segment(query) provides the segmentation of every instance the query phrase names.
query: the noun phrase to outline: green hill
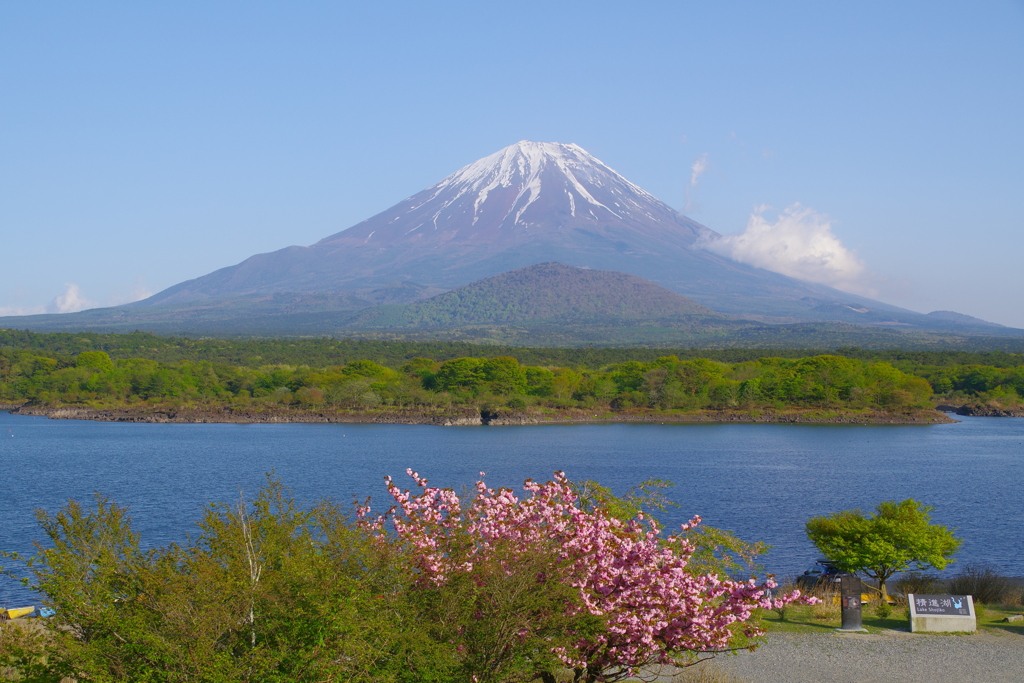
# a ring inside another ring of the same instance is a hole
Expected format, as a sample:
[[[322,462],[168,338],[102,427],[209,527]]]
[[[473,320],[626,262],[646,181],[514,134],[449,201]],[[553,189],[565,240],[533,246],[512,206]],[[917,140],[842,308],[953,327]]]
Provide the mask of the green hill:
[[[401,306],[383,306],[363,311],[352,319],[348,326],[354,329],[430,328],[434,329],[480,325],[556,322],[560,324],[585,323],[625,323],[646,320],[671,320],[696,322],[725,321],[724,316],[683,296],[641,278],[621,272],[585,269],[557,263],[544,263],[507,272],[481,280],[424,301]]]

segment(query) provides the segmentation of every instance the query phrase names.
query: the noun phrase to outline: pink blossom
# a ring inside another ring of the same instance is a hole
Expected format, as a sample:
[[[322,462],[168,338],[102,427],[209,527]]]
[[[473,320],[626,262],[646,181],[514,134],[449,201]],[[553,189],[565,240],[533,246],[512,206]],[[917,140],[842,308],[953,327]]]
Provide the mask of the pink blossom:
[[[618,680],[652,664],[690,664],[696,655],[734,650],[738,632],[755,639],[764,633],[747,622],[756,608],[778,607],[795,600],[808,601],[797,591],[786,596],[771,597],[775,582],[737,581],[724,576],[693,574],[686,568],[695,546],[682,534],[702,523],[700,517],[694,517],[675,534],[662,538],[653,519],[640,515],[626,523],[610,516],[603,509],[587,510],[579,508],[577,497],[564,473],[555,471],[554,480],[541,484],[528,479],[522,486],[527,496],[521,499],[510,489],[489,489],[482,479],[475,484],[476,496],[465,504],[452,490],[429,487],[426,480],[410,469],[406,471],[421,491],[402,490],[387,476],[387,487],[396,504],[387,515],[370,521],[362,509],[359,516],[382,535],[388,518],[398,539],[412,549],[422,586],[441,586],[457,573],[471,574],[499,548],[515,557],[532,557],[542,550],[550,551],[556,559],[538,581],[555,581],[573,588],[579,599],[565,606],[567,616],[587,614],[602,617],[603,627],[597,635],[577,635],[571,647],[553,646],[554,653],[570,668],[600,673],[591,680]],[[516,572],[516,561],[508,562],[505,572]]]

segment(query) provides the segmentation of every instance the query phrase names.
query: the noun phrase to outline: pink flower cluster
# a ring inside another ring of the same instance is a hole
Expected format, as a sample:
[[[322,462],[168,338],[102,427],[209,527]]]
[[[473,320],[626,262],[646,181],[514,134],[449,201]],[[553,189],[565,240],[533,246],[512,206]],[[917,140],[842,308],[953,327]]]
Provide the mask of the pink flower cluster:
[[[686,568],[694,547],[682,533],[662,538],[654,522],[641,514],[627,523],[614,518],[601,509],[583,510],[564,472],[555,472],[554,480],[542,484],[527,479],[523,488],[529,495],[521,500],[509,489],[493,490],[479,480],[474,498],[465,506],[453,490],[432,487],[414,471],[407,470],[421,491],[417,494],[399,488],[388,476],[387,487],[396,502],[389,515],[398,538],[413,550],[422,582],[439,587],[456,572],[472,573],[476,563],[489,559],[499,546],[508,560],[507,572],[516,571],[514,558],[548,551],[555,560],[542,580],[557,581],[574,589],[579,599],[565,607],[567,615],[588,613],[602,618],[604,627],[597,635],[579,636],[572,647],[555,647],[556,655],[570,668],[631,673],[651,664],[680,664],[692,662],[695,654],[733,650],[738,630],[750,638],[764,633],[747,622],[755,608],[774,608],[801,598],[798,592],[772,599],[773,582],[737,581],[717,576],[693,574]],[[697,516],[681,527],[681,533],[701,523]],[[372,522],[384,534],[385,516]]]

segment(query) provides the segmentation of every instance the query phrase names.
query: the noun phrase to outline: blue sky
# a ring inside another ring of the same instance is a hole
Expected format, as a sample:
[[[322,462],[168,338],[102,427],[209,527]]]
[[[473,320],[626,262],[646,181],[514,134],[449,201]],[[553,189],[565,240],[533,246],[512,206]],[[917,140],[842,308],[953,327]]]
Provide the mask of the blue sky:
[[[1024,1],[862,3],[550,2],[390,2],[364,6],[333,2],[1,3],[0,12],[0,314],[30,313],[124,302],[266,251],[313,242],[367,218],[475,160],[521,139],[575,142],[664,201],[733,240],[737,256],[772,263],[764,239],[789,236],[820,237],[857,271],[847,287],[922,312],[945,308],[1024,328]]]

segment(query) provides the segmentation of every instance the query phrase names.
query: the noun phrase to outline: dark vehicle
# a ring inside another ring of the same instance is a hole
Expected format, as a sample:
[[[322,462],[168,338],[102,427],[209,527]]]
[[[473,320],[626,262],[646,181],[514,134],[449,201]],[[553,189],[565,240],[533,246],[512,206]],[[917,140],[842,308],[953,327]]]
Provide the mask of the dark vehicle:
[[[838,589],[839,587],[841,573],[839,569],[834,566],[831,561],[824,559],[818,559],[815,564],[796,579],[797,586],[806,590],[822,587],[830,587]]]

